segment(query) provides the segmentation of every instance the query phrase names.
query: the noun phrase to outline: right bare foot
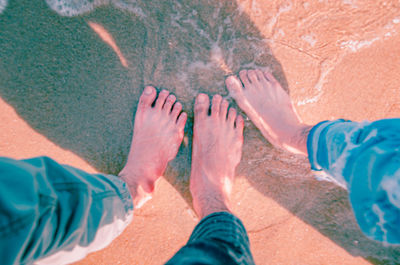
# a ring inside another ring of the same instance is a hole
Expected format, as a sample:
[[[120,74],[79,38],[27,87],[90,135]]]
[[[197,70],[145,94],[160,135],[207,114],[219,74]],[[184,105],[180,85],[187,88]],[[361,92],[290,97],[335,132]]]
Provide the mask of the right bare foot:
[[[228,110],[229,103],[219,95],[215,95],[212,100],[211,115],[208,115],[209,107],[209,97],[204,94],[199,94],[196,99],[194,110],[193,146],[192,157],[192,165],[190,185],[190,189],[192,194],[194,209],[201,218],[214,212],[229,211],[229,202],[234,179],[235,169],[240,161],[243,141],[243,133],[244,121],[242,117],[236,114],[236,110],[232,108]]]
[[[239,74],[240,78],[233,76],[229,76],[226,80],[226,85],[228,90],[239,106],[243,110],[262,133],[267,140],[276,146],[283,148],[294,153],[307,154],[307,139],[308,133],[312,126],[305,125],[301,122],[294,109],[289,96],[270,72],[263,72],[259,70],[242,70]]]

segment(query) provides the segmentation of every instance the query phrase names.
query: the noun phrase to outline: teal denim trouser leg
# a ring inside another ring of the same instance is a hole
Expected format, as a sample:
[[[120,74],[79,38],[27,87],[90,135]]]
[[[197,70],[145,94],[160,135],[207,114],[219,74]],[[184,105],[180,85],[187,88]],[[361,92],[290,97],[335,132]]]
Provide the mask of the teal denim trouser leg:
[[[362,231],[370,238],[390,244],[400,244],[400,119],[385,119],[380,121],[359,123],[342,120],[322,122],[313,127],[308,137],[308,155],[313,170],[323,170],[348,189],[351,204],[357,221]]]
[[[132,199],[125,183],[116,176],[99,174],[90,174],[69,166],[61,165],[47,157],[40,157],[21,161],[5,158],[0,158],[0,256],[1,264],[64,264],[76,261],[84,257],[88,253],[105,247],[122,232],[132,219],[133,208]],[[248,237],[245,228],[239,219],[230,213],[221,212],[210,215],[202,219],[195,229],[187,245],[182,248],[167,264],[246,264],[254,264],[250,250]]]
[[[254,265],[254,261],[250,249],[250,245],[246,229],[240,220],[232,214],[227,212],[217,212],[204,217],[195,228],[186,245],[179,250],[165,265],[195,265],[199,264],[206,265]]]
[[[131,196],[125,183],[116,176],[99,174],[90,174],[69,166],[61,165],[46,157],[41,157],[19,161],[7,158],[0,158],[0,260],[2,265],[13,264],[65,264],[81,259],[88,253],[105,247],[122,232],[132,219],[133,207]]]

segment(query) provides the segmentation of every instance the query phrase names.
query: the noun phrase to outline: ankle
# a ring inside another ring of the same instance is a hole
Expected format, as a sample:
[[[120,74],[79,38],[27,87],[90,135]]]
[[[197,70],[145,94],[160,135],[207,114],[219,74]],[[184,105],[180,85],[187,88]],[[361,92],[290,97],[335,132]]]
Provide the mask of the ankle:
[[[200,219],[204,218],[204,217],[216,212],[231,212],[230,207],[230,203],[228,199],[224,196],[222,194],[214,193],[215,194],[210,194],[202,196],[193,196],[193,206],[196,212]]]
[[[124,181],[125,181],[128,186],[133,202],[135,208],[137,209],[141,207],[144,203],[151,199],[155,186],[155,181],[150,178],[146,177],[146,175],[124,168],[119,174],[119,177]]]
[[[190,187],[190,191],[192,195],[194,208],[199,217],[201,218],[215,212],[219,212],[223,211],[230,212],[230,196],[232,188],[232,184],[228,177],[223,177],[228,181],[215,183],[211,180],[221,180],[221,178],[213,178],[209,175],[192,173]]]
[[[289,137],[287,142],[282,144],[285,149],[293,153],[298,154],[307,155],[307,141],[309,132],[312,128],[313,126],[308,125],[301,123],[296,126],[293,131],[292,135]]]
[[[145,190],[147,192],[152,192],[154,188],[154,184],[162,175],[165,170],[166,166],[156,168],[154,165],[158,163],[154,163],[150,164],[140,158],[130,157],[124,167],[119,174],[119,176],[123,176],[128,182],[137,183],[141,185]]]
[[[135,187],[140,186],[144,191],[148,193],[152,193],[154,191],[155,181],[159,178],[154,174],[150,174],[146,172],[146,173],[140,170],[135,170],[127,168],[124,168],[118,175],[127,183],[129,187]]]

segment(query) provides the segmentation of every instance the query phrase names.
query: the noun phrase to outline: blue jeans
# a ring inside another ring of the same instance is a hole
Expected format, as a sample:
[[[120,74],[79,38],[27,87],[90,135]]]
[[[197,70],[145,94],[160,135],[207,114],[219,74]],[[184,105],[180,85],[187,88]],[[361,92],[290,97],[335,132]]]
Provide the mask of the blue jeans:
[[[322,122],[313,127],[308,136],[308,154],[312,169],[317,170],[323,170],[348,190],[351,204],[358,224],[363,233],[372,239],[391,244],[400,244],[400,119],[384,119],[373,122],[364,122],[360,123],[342,120]]]
[[[132,199],[125,183],[115,175],[89,174],[69,166],[61,165],[47,157],[40,157],[31,159],[19,161],[7,158],[0,158],[0,259],[2,265],[13,264],[64,264],[76,261],[84,257],[90,252],[102,249],[121,233],[132,219],[133,208]],[[246,231],[241,221],[230,213],[220,212],[204,217],[196,227],[187,245],[180,250],[167,264],[220,264],[254,264],[249,247],[249,242]]]
[[[122,232],[132,219],[133,203],[126,184],[116,176],[99,174],[89,174],[69,166],[61,165],[46,157],[18,161],[0,157],[0,259],[3,264],[65,264],[81,259],[88,253],[105,247]],[[370,238],[392,244],[400,244],[400,119],[387,119],[374,122],[359,123],[341,120],[322,122],[313,127],[308,136],[308,153],[312,169],[325,171],[338,182],[347,187],[356,219],[362,231]],[[239,219],[228,213],[222,212],[206,216],[195,228],[188,242],[167,264],[254,264],[246,231]]]
[[[59,164],[49,158],[40,157],[31,159],[18,161],[6,158],[0,158],[0,256],[1,264],[31,264],[35,261],[39,264],[61,264],[70,263],[85,257],[87,253],[101,249],[108,245],[112,240],[120,234],[132,219],[133,207],[131,196],[125,183],[116,176],[97,174],[89,174],[75,168]]]
[[[226,212],[217,212],[209,215],[203,218],[195,228],[187,244],[178,251],[171,260],[169,260],[165,265],[187,265],[204,264],[215,265],[238,264],[254,264],[253,258],[250,249],[249,240],[245,229],[242,223],[238,218],[231,214]]]

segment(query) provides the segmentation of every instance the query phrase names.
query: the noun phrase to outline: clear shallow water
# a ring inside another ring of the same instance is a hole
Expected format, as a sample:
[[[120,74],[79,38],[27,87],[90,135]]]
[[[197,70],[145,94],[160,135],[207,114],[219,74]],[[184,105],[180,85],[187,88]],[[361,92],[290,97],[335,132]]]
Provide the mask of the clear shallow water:
[[[36,130],[60,146],[75,152],[99,170],[116,175],[123,166],[130,142],[134,113],[139,95],[146,84],[169,89],[182,103],[190,118],[186,129],[187,143],[182,146],[177,158],[170,165],[166,174],[167,179],[189,202],[188,182],[190,171],[192,109],[194,97],[201,91],[211,95],[219,93],[231,100],[224,86],[224,79],[230,73],[237,73],[240,69],[258,67],[271,69],[287,90],[287,82],[282,67],[268,46],[268,40],[263,37],[240,7],[233,1],[37,1],[9,1],[7,5],[4,0],[0,4],[0,9],[6,6],[0,17],[0,74],[0,95],[17,110],[18,114]],[[348,251],[352,254],[377,260],[394,262],[400,253],[397,248],[386,248],[365,238],[358,229],[347,200],[347,192],[332,184],[316,181],[309,169],[308,162],[304,159],[272,148],[248,120],[246,124],[243,158],[237,173],[246,177],[258,191],[272,198]],[[113,49],[89,26],[89,21],[101,25],[110,34],[128,63],[126,68]]]

